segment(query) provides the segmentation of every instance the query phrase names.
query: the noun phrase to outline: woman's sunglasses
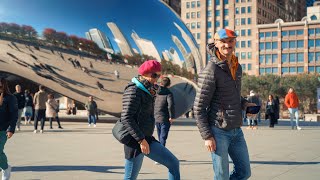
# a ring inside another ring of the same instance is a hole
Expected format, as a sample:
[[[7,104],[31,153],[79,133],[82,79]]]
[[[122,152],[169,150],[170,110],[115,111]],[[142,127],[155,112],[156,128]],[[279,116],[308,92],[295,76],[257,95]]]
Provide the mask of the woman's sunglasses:
[[[161,75],[156,73],[152,73],[151,76],[151,78],[160,78]]]

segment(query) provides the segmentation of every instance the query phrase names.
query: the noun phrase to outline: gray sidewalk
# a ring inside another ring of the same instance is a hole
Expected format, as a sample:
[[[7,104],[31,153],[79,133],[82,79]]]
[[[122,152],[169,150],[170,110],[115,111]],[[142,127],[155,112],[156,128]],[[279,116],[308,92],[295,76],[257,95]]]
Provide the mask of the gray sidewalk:
[[[116,141],[112,136],[111,131],[113,124],[109,123],[98,123],[96,128],[92,127],[88,127],[86,123],[79,122],[75,123],[69,122],[63,122],[64,130],[58,130],[55,122],[54,125],[55,129],[46,131],[42,134],[32,134],[33,126],[21,126],[22,131],[16,133],[8,142],[5,149],[10,163],[13,167],[12,180],[38,179],[45,180],[68,180],[72,179],[89,180],[103,179],[114,180],[123,178],[124,164],[123,146]],[[320,175],[320,128],[319,123],[310,123],[306,122],[301,131],[293,130],[287,125],[289,121],[281,121],[279,126],[270,129],[264,125],[268,123],[263,121],[261,127],[257,130],[248,130],[243,128],[247,141],[249,149],[252,171],[252,175],[251,179],[263,180],[264,179],[282,179],[286,180],[299,179],[314,180],[319,179]],[[190,119],[179,119],[171,129],[167,145],[168,148],[177,156],[181,163],[181,179],[196,180],[206,180],[213,179],[213,173],[210,154],[206,150],[194,121]],[[166,168],[160,165],[156,165],[146,157],[145,159],[138,179],[167,179],[167,172]]]

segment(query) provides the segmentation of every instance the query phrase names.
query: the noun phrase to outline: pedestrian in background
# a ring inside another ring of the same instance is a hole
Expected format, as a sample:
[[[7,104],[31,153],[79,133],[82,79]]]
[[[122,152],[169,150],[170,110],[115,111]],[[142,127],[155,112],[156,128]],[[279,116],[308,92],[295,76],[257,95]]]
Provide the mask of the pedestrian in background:
[[[33,115],[33,100],[29,90],[27,88],[25,91],[25,106],[23,111],[23,115],[25,119],[25,125],[31,123],[31,118]]]
[[[23,110],[25,106],[25,98],[24,94],[21,90],[21,86],[20,85],[16,85],[15,88],[16,90],[14,94],[12,94],[16,97],[18,104],[18,119],[16,124],[17,130],[18,131],[20,131],[20,127],[21,121]]]
[[[41,121],[41,128],[40,133],[43,133],[44,126],[45,124],[46,114],[46,108],[47,94],[45,91],[45,87],[41,85],[39,87],[39,91],[34,95],[33,102],[35,106],[35,112],[34,129],[34,133],[37,133],[38,125],[38,121]]]
[[[88,99],[90,99],[86,102],[85,107],[86,111],[87,109],[88,121],[88,126],[90,127],[93,122],[94,127],[96,127],[96,119],[97,109],[97,105],[95,101],[94,101],[92,96],[89,96]]]
[[[295,116],[295,121],[297,130],[301,130],[302,129],[299,125],[299,108],[298,110],[299,105],[299,101],[298,97],[293,88],[289,88],[287,95],[285,97],[285,105],[286,105],[288,109],[290,114],[290,118],[291,128],[294,129],[294,127],[293,120]]]

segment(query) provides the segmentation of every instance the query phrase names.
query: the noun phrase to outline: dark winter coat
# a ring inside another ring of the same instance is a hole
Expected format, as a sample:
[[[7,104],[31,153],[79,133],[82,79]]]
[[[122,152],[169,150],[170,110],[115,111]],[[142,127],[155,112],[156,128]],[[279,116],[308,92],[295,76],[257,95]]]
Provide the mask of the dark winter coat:
[[[155,101],[154,113],[155,119],[157,123],[169,122],[169,118],[173,118],[172,119],[175,117],[174,100],[173,95],[169,89],[161,86],[157,94]]]
[[[13,95],[8,95],[8,94],[3,97],[3,102],[1,106],[0,107],[0,131],[9,131],[13,133],[15,132],[16,123],[18,119],[18,105],[16,97]]]
[[[23,109],[25,106],[25,98],[24,93],[20,92],[20,93],[15,92],[13,95],[16,97],[18,105],[18,109]]]

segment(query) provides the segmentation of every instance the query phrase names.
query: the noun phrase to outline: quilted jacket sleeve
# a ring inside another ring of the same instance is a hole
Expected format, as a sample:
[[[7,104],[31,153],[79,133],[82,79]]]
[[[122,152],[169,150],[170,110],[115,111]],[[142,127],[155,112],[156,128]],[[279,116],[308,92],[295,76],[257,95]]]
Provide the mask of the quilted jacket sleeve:
[[[121,120],[127,130],[134,139],[138,142],[144,139],[145,138],[144,134],[140,129],[137,123],[137,113],[140,113],[142,93],[138,93],[138,88],[135,86],[129,86],[125,91],[123,95],[123,109],[121,115]]]
[[[171,119],[175,118],[175,114],[174,101],[173,94],[171,93],[169,93],[167,97],[168,107],[169,114],[169,118],[173,118]]]
[[[209,63],[206,67],[199,75],[198,83],[198,87],[194,104],[194,111],[197,124],[198,127],[201,135],[203,139],[207,139],[213,136],[211,132],[211,128],[208,119],[207,109],[209,108],[210,104],[211,101],[216,88],[216,85],[214,75],[215,64],[211,62],[209,62]]]

